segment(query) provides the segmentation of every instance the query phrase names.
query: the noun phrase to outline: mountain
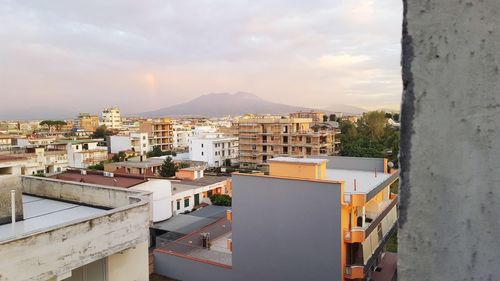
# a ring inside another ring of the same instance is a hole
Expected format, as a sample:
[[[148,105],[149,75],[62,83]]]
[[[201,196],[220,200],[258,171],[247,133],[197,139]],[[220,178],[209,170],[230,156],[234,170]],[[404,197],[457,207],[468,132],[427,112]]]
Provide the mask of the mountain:
[[[335,113],[340,112],[346,114],[354,114],[356,115],[361,114],[368,111],[369,110],[364,109],[359,107],[341,104],[333,104],[328,107],[324,108],[323,111]]]
[[[148,117],[173,116],[198,116],[217,117],[229,115],[241,115],[247,113],[263,114],[270,113],[276,114],[287,113],[302,110],[312,110],[309,108],[275,103],[267,101],[251,93],[238,92],[233,94],[225,93],[215,93],[203,95],[188,102],[175,105],[149,112],[141,113],[137,115]]]

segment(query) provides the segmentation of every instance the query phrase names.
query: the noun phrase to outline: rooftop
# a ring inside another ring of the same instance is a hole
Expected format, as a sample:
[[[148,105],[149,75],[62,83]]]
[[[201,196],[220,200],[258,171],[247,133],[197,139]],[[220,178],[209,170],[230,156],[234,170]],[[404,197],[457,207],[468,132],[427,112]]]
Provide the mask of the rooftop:
[[[19,237],[44,229],[67,223],[73,221],[100,214],[103,214],[107,211],[104,209],[96,208],[39,197],[26,195],[22,195],[24,219],[25,220],[16,222],[14,225],[8,224],[0,225],[0,241],[10,240]]]
[[[304,158],[286,157],[278,157],[270,159],[269,158],[268,162],[285,162],[292,163],[311,164],[319,164],[327,161],[326,159],[308,158]]]
[[[367,193],[371,191],[376,188],[390,178],[392,175],[387,173],[371,171],[354,170],[340,169],[326,169],[326,178],[329,180],[340,181],[344,181],[344,193]],[[356,179],[356,189],[354,186],[354,182]]]
[[[202,176],[204,177],[194,180],[172,180],[171,183],[173,188],[173,192],[174,194],[188,190],[200,187],[213,185],[214,184],[222,182],[228,179],[228,177],[220,176]]]
[[[86,174],[82,174],[80,170],[69,170],[64,172],[50,176],[50,178],[68,181],[109,186],[127,188],[146,182],[148,181],[145,179],[132,176],[114,174],[113,177],[107,177],[102,174],[103,173],[91,171],[86,171]]]

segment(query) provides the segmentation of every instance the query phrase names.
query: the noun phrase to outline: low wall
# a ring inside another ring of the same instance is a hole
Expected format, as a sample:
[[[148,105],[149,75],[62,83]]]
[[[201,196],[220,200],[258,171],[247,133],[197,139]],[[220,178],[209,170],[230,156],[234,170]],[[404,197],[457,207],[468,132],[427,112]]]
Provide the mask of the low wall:
[[[229,267],[224,267],[190,259],[160,252],[159,250],[154,250],[154,265],[155,273],[178,280],[189,281],[210,280],[227,281],[232,280],[232,269]]]

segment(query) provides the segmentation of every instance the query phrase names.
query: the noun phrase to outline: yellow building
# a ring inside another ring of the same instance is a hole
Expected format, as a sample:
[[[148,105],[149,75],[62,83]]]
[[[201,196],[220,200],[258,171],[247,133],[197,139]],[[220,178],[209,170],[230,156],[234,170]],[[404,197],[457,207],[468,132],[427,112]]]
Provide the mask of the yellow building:
[[[153,146],[158,146],[163,151],[169,151],[173,150],[173,125],[171,119],[165,117],[163,118],[157,119],[152,122],[152,124]]]
[[[238,135],[239,139],[240,159],[241,166],[245,168],[266,168],[267,160],[280,156],[294,156],[298,157],[307,156],[334,155],[338,153],[334,144],[338,143],[338,133],[334,130],[312,129],[313,121],[311,118],[284,118],[275,117],[271,118],[262,118],[240,119],[238,126],[239,130]]]
[[[95,131],[99,126],[99,117],[96,115],[91,115],[87,113],[80,113],[77,120],[78,124],[77,124],[79,128],[84,130],[85,131]]]

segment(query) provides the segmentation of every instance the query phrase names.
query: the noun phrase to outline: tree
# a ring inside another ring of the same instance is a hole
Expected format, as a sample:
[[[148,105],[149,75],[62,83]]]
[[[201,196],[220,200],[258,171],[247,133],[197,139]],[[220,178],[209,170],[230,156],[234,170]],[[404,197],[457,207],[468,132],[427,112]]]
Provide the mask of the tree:
[[[112,158],[112,162],[122,162],[126,160],[127,155],[124,151],[120,151],[118,154],[114,154]]]
[[[62,127],[63,126],[67,125],[67,122],[59,120],[44,120],[39,123],[40,126],[47,126],[49,130],[49,132],[51,132],[53,127],[55,127],[57,131],[60,131]]]
[[[177,165],[173,162],[171,157],[167,157],[162,165],[159,170],[159,175],[163,177],[173,177],[178,169]]]
[[[391,113],[387,112],[385,114],[385,118],[387,119],[391,119],[393,116]]]
[[[103,171],[104,169],[104,165],[102,163],[98,163],[98,164],[88,166],[88,169],[91,170],[99,170]]]
[[[151,152],[150,150],[147,154],[147,157],[159,157],[164,155],[162,150],[161,150],[160,146],[153,146],[153,148]]]
[[[372,138],[377,139],[381,139],[384,133],[384,129],[387,125],[387,121],[385,117],[385,113],[382,111],[372,111],[370,112],[364,113],[362,117],[358,121],[358,128],[363,131],[363,134]]]
[[[190,164],[185,162],[182,162],[178,164],[177,167],[179,169],[187,168],[190,167]]]
[[[398,113],[394,113],[392,117],[394,121],[399,122],[400,114]]]
[[[336,121],[337,119],[335,114],[330,114],[329,117],[329,121]]]
[[[231,206],[232,204],[232,199],[229,195],[221,194],[215,194],[210,197],[211,202],[213,205],[222,206]]]
[[[98,127],[92,135],[91,137],[94,138],[102,139],[106,139],[106,137],[112,135],[112,131],[108,130],[106,126],[104,125],[102,125]]]
[[[327,122],[328,120],[328,116],[327,115],[323,115],[323,122]]]

